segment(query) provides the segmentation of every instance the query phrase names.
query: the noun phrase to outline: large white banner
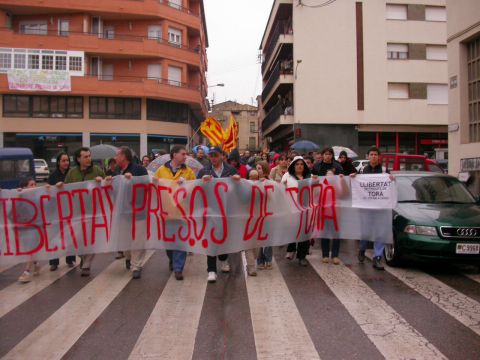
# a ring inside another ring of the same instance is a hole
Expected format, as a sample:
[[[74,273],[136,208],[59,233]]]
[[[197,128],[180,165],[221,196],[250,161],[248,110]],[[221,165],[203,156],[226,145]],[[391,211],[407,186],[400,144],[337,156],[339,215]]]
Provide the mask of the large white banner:
[[[42,187],[34,189],[0,191],[0,265],[32,260],[44,260],[67,255],[109,252],[134,249],[178,249],[210,255],[230,253],[254,247],[275,246],[319,237],[392,242],[392,206],[369,209],[352,207],[352,196],[350,178],[334,176],[300,181],[299,188],[286,189],[282,184],[269,181],[255,181],[224,179],[214,179],[208,182],[199,180],[182,183],[152,179],[148,176],[126,179],[122,176],[117,176],[110,182],[104,181],[100,184],[93,181],[66,185],[61,188],[53,187]]]
[[[9,87],[10,90],[37,91],[71,91],[71,79],[70,75],[67,71],[49,70],[27,69],[10,69],[7,74]]]

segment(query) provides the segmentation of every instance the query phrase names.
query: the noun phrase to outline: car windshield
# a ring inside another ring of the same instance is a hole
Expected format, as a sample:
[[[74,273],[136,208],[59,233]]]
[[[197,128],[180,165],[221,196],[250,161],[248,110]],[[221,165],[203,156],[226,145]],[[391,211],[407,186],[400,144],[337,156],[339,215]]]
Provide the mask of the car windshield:
[[[475,203],[475,199],[463,184],[456,178],[444,176],[398,176],[396,179],[398,195],[398,202],[440,203]]]
[[[34,162],[36,167],[45,166],[45,162],[42,160],[35,160]]]

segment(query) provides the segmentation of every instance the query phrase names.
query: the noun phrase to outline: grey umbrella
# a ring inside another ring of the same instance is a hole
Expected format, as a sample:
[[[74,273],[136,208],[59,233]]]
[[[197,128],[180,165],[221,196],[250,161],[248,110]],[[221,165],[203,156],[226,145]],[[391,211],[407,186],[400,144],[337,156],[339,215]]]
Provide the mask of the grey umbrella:
[[[92,160],[103,160],[112,158],[116,155],[118,148],[112,145],[102,144],[99,145],[91,146],[90,151],[91,149]]]
[[[299,151],[303,150],[308,151],[312,151],[320,149],[320,146],[317,144],[311,141],[307,140],[302,140],[297,142],[296,142],[290,147],[293,149]]]

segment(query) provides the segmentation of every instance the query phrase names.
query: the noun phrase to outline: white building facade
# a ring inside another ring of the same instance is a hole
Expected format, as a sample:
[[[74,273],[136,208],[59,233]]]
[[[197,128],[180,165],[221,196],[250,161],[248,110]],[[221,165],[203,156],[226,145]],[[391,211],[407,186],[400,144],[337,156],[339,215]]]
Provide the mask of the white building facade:
[[[372,1],[338,0],[321,7],[314,7],[314,1],[275,0],[260,47],[263,55],[262,73],[263,77],[262,108],[260,112],[263,140],[273,149],[283,149],[293,142],[303,139],[311,140],[321,145],[344,145],[355,149],[361,158],[370,146],[375,145],[385,152],[406,152],[414,154],[427,154],[431,157],[444,156],[447,147],[448,103],[448,75],[446,37],[446,24],[447,16],[445,0],[378,0]]]

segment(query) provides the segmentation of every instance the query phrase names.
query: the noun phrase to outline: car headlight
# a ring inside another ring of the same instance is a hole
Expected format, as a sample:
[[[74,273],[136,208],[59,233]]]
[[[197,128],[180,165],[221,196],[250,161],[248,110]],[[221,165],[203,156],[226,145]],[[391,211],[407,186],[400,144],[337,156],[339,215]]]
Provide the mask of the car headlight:
[[[437,231],[435,227],[427,226],[426,226],[407,225],[404,229],[405,233],[422,235],[433,236],[438,236]]]

